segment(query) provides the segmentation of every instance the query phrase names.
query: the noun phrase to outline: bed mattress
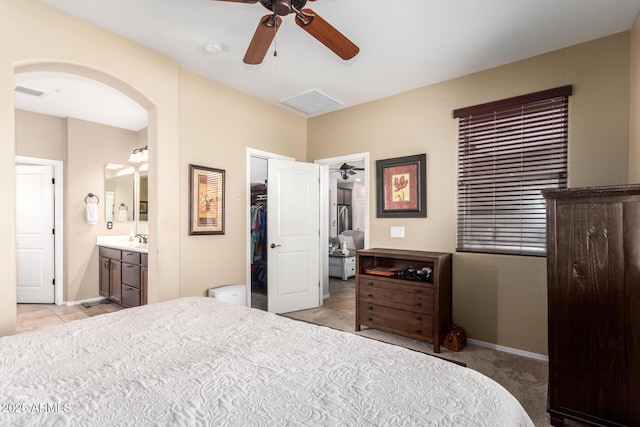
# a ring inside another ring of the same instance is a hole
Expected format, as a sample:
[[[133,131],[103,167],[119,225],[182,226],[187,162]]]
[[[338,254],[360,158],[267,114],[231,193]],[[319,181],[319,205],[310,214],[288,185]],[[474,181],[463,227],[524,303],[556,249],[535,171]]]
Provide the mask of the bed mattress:
[[[417,352],[351,334],[201,297],[193,297],[128,309],[37,331],[0,339],[0,424],[16,426],[43,425],[182,425],[249,426],[411,426],[415,425],[452,426],[533,426],[531,421],[517,400],[499,384],[474,370]]]

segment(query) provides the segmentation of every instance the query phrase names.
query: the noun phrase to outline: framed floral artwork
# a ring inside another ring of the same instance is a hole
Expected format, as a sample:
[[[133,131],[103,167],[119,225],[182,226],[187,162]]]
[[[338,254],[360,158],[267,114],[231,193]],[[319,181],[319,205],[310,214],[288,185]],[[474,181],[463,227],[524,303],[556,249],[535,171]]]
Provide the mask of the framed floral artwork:
[[[190,189],[189,212],[190,222],[189,235],[224,234],[224,214],[225,170],[193,165],[189,165],[190,171]]]
[[[413,218],[426,217],[426,154],[415,155],[381,160],[376,161],[377,201],[377,218]]]

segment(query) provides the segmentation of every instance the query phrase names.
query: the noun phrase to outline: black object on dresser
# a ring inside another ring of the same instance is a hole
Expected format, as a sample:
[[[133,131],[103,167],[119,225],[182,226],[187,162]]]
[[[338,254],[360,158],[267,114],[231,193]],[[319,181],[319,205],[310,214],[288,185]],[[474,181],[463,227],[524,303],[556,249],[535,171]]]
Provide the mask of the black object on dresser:
[[[432,343],[436,352],[440,352],[441,340],[451,320],[452,304],[451,293],[452,257],[451,253],[443,253],[389,249],[366,249],[356,251],[356,331],[360,330],[362,325],[381,330]],[[431,277],[423,281],[427,274]]]
[[[640,185],[628,186],[577,188],[558,190],[542,190],[547,203],[548,344],[549,350],[549,385],[548,408],[552,426],[563,426],[565,418],[595,425],[640,426]]]

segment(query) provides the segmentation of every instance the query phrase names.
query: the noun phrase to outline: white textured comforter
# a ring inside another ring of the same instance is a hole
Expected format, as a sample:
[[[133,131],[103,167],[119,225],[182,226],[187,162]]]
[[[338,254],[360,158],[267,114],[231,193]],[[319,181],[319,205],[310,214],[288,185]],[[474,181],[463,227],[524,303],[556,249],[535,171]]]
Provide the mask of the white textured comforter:
[[[229,305],[205,297],[182,299],[120,311],[16,336],[0,338],[0,425],[110,425],[315,426],[386,426],[409,425],[458,426],[533,426],[520,404],[501,386],[478,372],[416,352],[354,335],[289,319],[248,308]]]

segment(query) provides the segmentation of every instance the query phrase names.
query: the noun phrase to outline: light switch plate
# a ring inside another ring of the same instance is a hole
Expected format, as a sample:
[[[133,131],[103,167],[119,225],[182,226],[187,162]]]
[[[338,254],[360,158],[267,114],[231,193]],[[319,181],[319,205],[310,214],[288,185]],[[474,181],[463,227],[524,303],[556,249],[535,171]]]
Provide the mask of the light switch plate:
[[[402,238],[406,237],[405,236],[405,227],[391,227],[391,237]]]

